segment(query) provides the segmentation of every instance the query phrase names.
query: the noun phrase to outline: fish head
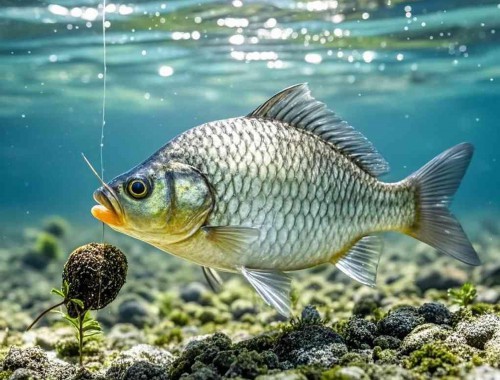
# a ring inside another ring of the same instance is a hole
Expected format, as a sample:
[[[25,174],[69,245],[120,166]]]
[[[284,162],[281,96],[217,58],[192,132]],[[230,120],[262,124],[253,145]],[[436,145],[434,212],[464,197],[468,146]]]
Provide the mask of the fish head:
[[[120,232],[159,247],[164,247],[186,239],[198,231],[204,224],[213,207],[213,197],[211,189],[203,175],[196,169],[188,165],[175,162],[170,162],[166,164],[143,164],[117,177],[94,192],[94,199],[100,204],[93,207],[91,211],[94,217]]]

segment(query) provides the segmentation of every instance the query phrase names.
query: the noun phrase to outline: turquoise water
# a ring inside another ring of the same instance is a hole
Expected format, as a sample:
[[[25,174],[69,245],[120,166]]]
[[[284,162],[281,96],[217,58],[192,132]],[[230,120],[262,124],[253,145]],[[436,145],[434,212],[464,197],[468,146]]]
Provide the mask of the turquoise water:
[[[453,206],[459,215],[477,215],[483,213],[497,215],[500,205],[500,125],[500,5],[497,1],[321,1],[186,1],[115,2],[107,4],[107,89],[104,152],[105,178],[110,179],[143,160],[174,136],[200,123],[246,114],[280,89],[299,82],[308,82],[314,96],[323,101],[372,140],[391,165],[392,171],[385,180],[400,180],[449,146],[468,140],[476,146],[476,154]],[[77,225],[95,223],[89,211],[94,202],[91,193],[99,185],[81,158],[81,151],[98,167],[103,87],[102,7],[95,1],[26,1],[2,0],[0,10],[0,170],[2,177],[0,204],[1,224],[7,228],[31,225],[51,214],[61,214]]]

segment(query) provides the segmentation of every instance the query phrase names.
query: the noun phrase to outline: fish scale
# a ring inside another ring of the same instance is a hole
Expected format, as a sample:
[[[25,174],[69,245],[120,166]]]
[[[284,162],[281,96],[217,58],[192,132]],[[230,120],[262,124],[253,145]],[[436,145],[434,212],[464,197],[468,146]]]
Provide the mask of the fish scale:
[[[311,133],[294,128],[286,124],[257,119],[238,118],[204,124],[182,135],[170,143],[164,152],[166,161],[181,156],[184,162],[197,168],[204,174],[215,191],[215,206],[207,221],[208,225],[220,225],[257,226],[261,230],[259,239],[241,259],[243,264],[252,267],[292,270],[311,266],[329,260],[334,253],[345,249],[358,237],[387,225],[403,226],[411,221],[413,211],[409,192],[405,193],[403,186],[384,185],[355,165],[330,145]],[[384,194],[400,191],[409,198],[403,200],[411,207],[395,208]],[[373,215],[383,215],[375,220]]]

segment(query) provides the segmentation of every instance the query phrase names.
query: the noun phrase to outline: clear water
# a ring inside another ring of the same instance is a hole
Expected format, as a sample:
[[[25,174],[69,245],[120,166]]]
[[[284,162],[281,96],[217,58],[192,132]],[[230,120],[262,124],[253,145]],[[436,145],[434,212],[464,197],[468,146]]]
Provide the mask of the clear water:
[[[137,164],[177,134],[203,122],[246,114],[280,89],[299,82],[308,82],[314,94],[370,138],[391,164],[393,170],[386,180],[400,180],[449,146],[468,140],[476,146],[476,154],[455,202],[455,209],[460,215],[496,214],[500,208],[500,127],[500,5],[498,1],[474,0],[450,1],[344,0],[204,1],[181,1],[108,2],[107,55],[108,66],[107,116],[104,145],[105,178],[109,179]],[[4,0],[0,1],[0,190],[0,212],[3,229],[31,225],[48,215],[60,214],[76,224],[97,226],[89,211],[94,202],[91,193],[99,185],[80,157],[83,151],[96,166],[99,162],[103,66],[101,8],[94,0],[52,1]]]

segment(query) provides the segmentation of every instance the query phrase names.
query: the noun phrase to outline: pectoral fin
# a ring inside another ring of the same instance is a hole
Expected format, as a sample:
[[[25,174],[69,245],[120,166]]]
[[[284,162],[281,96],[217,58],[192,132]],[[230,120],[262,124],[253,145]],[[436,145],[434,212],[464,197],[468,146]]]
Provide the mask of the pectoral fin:
[[[290,277],[285,273],[277,271],[269,271],[249,269],[244,267],[240,268],[241,273],[268,305],[274,308],[282,315],[288,318],[291,313],[290,297],[291,281]]]
[[[382,240],[376,236],[365,236],[356,242],[348,252],[340,257],[334,257],[331,261],[334,265],[349,277],[363,284],[373,287],[376,285],[376,281],[377,269],[382,249]]]
[[[251,244],[257,240],[260,233],[259,229],[247,227],[233,226],[205,226],[201,228],[207,234],[207,239],[215,243],[223,251],[228,253],[243,254],[250,248]]]
[[[216,293],[218,293],[222,290],[223,284],[223,282],[217,271],[211,268],[207,267],[202,267],[203,273],[207,282],[212,290]]]

